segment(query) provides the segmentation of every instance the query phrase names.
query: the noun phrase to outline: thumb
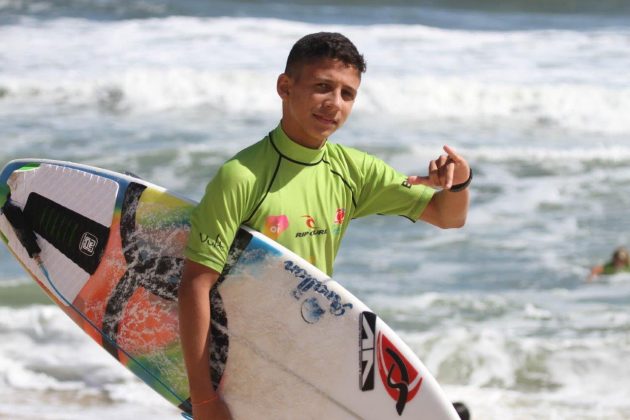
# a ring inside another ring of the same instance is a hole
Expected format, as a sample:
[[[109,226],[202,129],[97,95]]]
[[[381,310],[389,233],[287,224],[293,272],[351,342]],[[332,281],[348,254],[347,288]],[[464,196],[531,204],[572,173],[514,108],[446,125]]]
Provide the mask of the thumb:
[[[412,185],[420,185],[431,186],[433,185],[431,181],[429,176],[410,176],[407,178],[407,182]]]

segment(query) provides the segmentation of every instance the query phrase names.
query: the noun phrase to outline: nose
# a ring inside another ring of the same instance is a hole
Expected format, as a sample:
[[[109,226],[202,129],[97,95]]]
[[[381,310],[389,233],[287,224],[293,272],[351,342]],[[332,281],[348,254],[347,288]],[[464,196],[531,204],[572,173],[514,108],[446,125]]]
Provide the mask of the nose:
[[[341,108],[342,101],[341,90],[339,89],[335,89],[330,91],[324,103],[324,106],[328,109],[330,109],[337,110]]]

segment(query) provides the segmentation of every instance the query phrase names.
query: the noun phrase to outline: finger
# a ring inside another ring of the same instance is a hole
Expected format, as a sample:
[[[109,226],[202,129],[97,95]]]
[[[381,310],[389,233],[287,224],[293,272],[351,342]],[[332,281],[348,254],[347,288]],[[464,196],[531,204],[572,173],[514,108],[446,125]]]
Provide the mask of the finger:
[[[452,162],[446,165],[445,185],[445,189],[449,189],[452,187],[453,183],[455,168],[455,163]]]
[[[442,188],[446,188],[446,171],[448,160],[448,156],[444,155],[441,155],[438,160],[438,185]]]
[[[410,176],[407,178],[407,182],[412,185],[418,185],[433,186],[433,182],[432,182],[430,177],[428,176]]]
[[[439,181],[438,168],[437,161],[433,160],[429,162],[428,175],[431,181],[433,187],[439,185]]]
[[[438,159],[437,158],[437,163],[438,167],[441,167],[445,165],[449,159],[449,156],[447,155],[440,155]]]
[[[455,164],[455,170],[458,174],[457,176],[462,178],[462,182],[463,182],[470,177],[470,167],[465,159],[455,152],[453,148],[447,145],[444,145],[444,149],[449,155],[449,160]],[[455,173],[454,177],[452,182],[455,182]]]
[[[448,154],[449,158],[455,162],[456,163],[460,163],[464,160],[463,159],[453,148],[447,145],[443,145],[443,150]]]
[[[439,186],[438,168],[437,164],[435,160],[430,160],[428,167],[428,176],[410,176],[407,178],[407,182],[412,185],[423,185],[433,187]]]

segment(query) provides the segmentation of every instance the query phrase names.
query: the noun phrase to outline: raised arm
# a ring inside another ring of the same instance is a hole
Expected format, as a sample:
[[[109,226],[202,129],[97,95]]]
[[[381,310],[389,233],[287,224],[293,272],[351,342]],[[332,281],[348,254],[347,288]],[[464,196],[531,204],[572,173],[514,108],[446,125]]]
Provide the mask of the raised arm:
[[[186,260],[178,294],[179,310],[179,326],[181,341],[189,382],[193,413],[195,420],[228,420],[232,418],[226,405],[212,386],[209,361],[210,325],[211,321],[209,291],[219,278],[219,273],[205,266],[190,260]]]

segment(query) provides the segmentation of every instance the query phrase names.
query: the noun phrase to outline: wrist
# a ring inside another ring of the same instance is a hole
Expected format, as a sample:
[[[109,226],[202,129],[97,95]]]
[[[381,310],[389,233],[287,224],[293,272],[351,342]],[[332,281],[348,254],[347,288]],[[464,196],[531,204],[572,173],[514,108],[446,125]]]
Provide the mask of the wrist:
[[[473,178],[473,172],[472,168],[469,168],[469,176],[467,180],[465,182],[451,186],[451,188],[447,191],[454,192],[459,192],[465,190],[470,184]]]
[[[220,398],[219,397],[218,393],[214,393],[214,395],[210,396],[206,399],[200,400],[191,401],[191,406],[192,404],[193,408],[203,406],[211,403],[218,400]]]

